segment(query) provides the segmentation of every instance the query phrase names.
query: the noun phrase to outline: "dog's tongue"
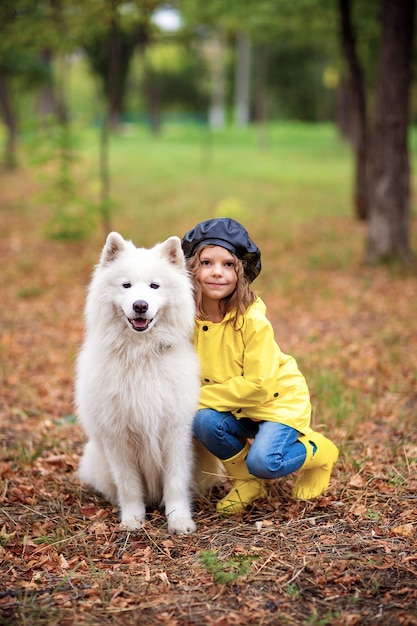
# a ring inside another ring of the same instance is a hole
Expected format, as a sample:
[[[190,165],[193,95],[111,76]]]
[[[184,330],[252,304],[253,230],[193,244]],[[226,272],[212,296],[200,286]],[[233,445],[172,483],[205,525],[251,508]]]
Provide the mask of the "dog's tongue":
[[[133,327],[139,329],[145,329],[147,326],[149,322],[147,319],[139,317],[131,320]]]

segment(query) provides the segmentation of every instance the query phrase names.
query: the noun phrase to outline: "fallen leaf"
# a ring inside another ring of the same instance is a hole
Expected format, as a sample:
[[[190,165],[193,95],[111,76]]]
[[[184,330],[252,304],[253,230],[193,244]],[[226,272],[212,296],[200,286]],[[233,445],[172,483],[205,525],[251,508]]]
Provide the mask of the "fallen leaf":
[[[351,510],[352,513],[356,516],[361,516],[365,514],[367,512],[368,508],[367,506],[362,504],[357,504],[359,505],[354,505]]]
[[[10,533],[8,533],[5,525],[1,528],[0,535],[0,545],[6,545],[11,541],[9,540],[13,539],[16,533],[15,531]]]
[[[61,554],[59,554],[59,560],[61,568],[65,570],[65,569],[69,569],[69,565],[68,562],[65,557]]]
[[[392,529],[393,533],[400,536],[411,537],[414,535],[415,529],[413,524],[409,523],[406,524],[397,526]]]
[[[170,586],[171,583],[170,583],[167,575],[166,572],[159,572],[158,575],[162,582],[168,586]]]
[[[360,488],[364,486],[365,482],[362,475],[358,474],[356,474],[351,478],[349,482],[349,486],[356,487]]]

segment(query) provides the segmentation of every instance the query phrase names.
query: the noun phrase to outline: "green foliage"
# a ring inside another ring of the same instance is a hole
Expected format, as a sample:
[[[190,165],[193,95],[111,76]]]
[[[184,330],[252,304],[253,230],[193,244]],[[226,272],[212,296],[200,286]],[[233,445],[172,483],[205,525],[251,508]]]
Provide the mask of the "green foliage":
[[[324,81],[326,69],[332,62],[332,57],[328,55],[319,42],[305,42],[301,43],[288,36],[284,36],[276,42],[270,44],[268,52],[268,68],[269,88],[271,104],[270,116],[275,119],[291,118],[292,119],[317,121],[335,118],[335,90],[327,87]]]
[[[365,514],[363,515],[367,518],[376,521],[380,521],[380,515],[379,511],[374,511],[368,508]]]
[[[320,617],[318,613],[314,611],[306,623],[307,624],[313,626],[326,626],[334,623],[335,618],[337,620],[339,616],[338,612],[335,613],[330,610],[324,617]]]
[[[40,57],[22,48],[15,48],[7,49],[0,58],[0,71],[5,75],[11,77],[19,78],[21,82],[21,86],[26,89],[31,89],[47,82],[51,79],[50,69],[47,63]]]
[[[396,486],[403,486],[406,482],[406,478],[402,475],[395,469],[396,470],[391,470],[388,475],[389,482],[393,485]]]
[[[111,52],[112,46],[110,30],[102,33],[96,33],[83,43],[83,47],[86,53],[91,67],[94,73],[99,77],[104,93],[108,99],[114,97],[112,90],[116,91],[121,101],[123,101],[126,89],[127,79],[130,63],[136,45],[138,41],[138,35],[137,30],[132,27],[129,31],[118,28],[117,33],[113,36],[117,37],[117,44],[119,51],[117,73],[113,72],[114,75],[112,85],[110,82],[111,70]]]
[[[40,444],[34,448],[31,444],[27,445],[22,442],[18,442],[15,446],[15,454],[14,458],[16,463],[18,467],[30,466],[43,454],[44,450],[43,444]]]
[[[77,186],[74,176],[73,169],[77,162],[78,158],[76,150],[77,142],[69,124],[65,123],[57,124],[52,117],[48,124],[41,134],[35,133],[30,141],[33,150],[31,159],[38,164],[53,166],[52,173],[47,174],[49,181],[43,194],[43,198],[51,208],[51,216],[45,227],[45,233],[48,238],[58,240],[76,241],[87,238],[91,235],[96,225],[96,212],[89,201],[78,192]]]
[[[287,596],[295,600],[297,600],[301,597],[301,593],[298,586],[294,583],[290,583],[286,585],[285,590]]]
[[[28,299],[40,296],[42,292],[42,290],[36,285],[30,285],[30,286],[23,288],[18,291],[18,298],[23,299]]]
[[[240,577],[249,574],[251,570],[251,561],[256,557],[252,557],[241,555],[235,555],[231,557],[226,561],[221,561],[217,556],[215,550],[201,551],[201,562],[206,569],[213,577],[216,582],[225,585],[235,582]]]
[[[208,78],[208,70],[199,53],[198,49],[189,41],[175,43],[157,43],[150,47],[146,55],[147,61],[146,66],[147,72],[140,77],[140,83],[141,91],[146,90],[149,74],[152,74],[153,87],[157,92],[161,107],[165,111],[201,112],[205,115],[208,105],[208,96],[207,92]]]
[[[88,204],[76,203],[72,205],[66,204],[62,207],[57,204],[54,214],[51,218],[45,229],[45,233],[47,237],[53,240],[70,241],[78,241],[89,238],[95,226],[96,222],[94,214],[90,209]]]
[[[324,420],[339,426],[353,423],[353,417],[358,416],[365,416],[369,414],[370,408],[370,401],[368,396],[363,393],[361,389],[356,389],[346,384],[344,377],[346,375],[343,369],[339,371],[331,371],[321,367],[317,372],[313,367],[308,374],[310,388],[314,395],[314,415],[315,423],[320,423]]]
[[[268,103],[268,115],[270,119],[289,119],[312,120],[334,119],[336,104],[335,93],[339,77],[340,61],[340,50],[338,41],[337,12],[335,7],[319,0],[309,1],[300,0],[296,3],[285,0],[268,0],[240,2],[233,0],[227,3],[219,2],[202,3],[195,0],[185,0],[182,4],[186,21],[190,27],[197,22],[205,23],[202,40],[218,28],[227,35],[230,50],[234,48],[236,33],[240,31],[249,34],[252,44],[252,107],[255,103],[260,56],[259,52],[262,46],[262,64],[267,81]],[[233,88],[235,68],[232,62],[228,73],[229,106],[233,106]],[[326,84],[324,78],[330,66],[335,77],[332,85]]]

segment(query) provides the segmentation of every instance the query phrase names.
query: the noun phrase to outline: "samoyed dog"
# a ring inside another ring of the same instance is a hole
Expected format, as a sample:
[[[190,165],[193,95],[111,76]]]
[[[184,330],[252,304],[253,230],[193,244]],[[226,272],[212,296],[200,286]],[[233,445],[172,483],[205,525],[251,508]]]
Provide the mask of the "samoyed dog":
[[[86,330],[85,339],[77,361],[75,395],[78,416],[88,438],[79,467],[79,478],[121,509],[121,527],[130,530],[139,529],[145,524],[146,505],[164,505],[169,533],[188,534],[196,529],[191,510],[192,491],[201,493],[215,483],[219,462],[192,438],[192,421],[197,408],[200,387],[198,359],[191,342],[194,320],[194,305],[192,289],[179,238],[174,236],[150,249],[138,248],[114,231],[108,236],[92,278],[85,307]]]

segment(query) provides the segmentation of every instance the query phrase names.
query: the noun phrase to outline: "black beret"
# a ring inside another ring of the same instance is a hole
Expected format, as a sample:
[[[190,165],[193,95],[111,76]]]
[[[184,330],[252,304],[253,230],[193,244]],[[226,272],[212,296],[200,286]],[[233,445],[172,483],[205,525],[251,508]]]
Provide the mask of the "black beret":
[[[189,258],[194,255],[201,246],[206,245],[217,245],[225,248],[231,252],[244,263],[244,271],[246,277],[250,283],[258,276],[261,270],[261,252],[255,244],[250,238],[245,228],[238,222],[230,218],[214,218],[200,223],[186,233],[182,240],[182,247],[185,257]]]

